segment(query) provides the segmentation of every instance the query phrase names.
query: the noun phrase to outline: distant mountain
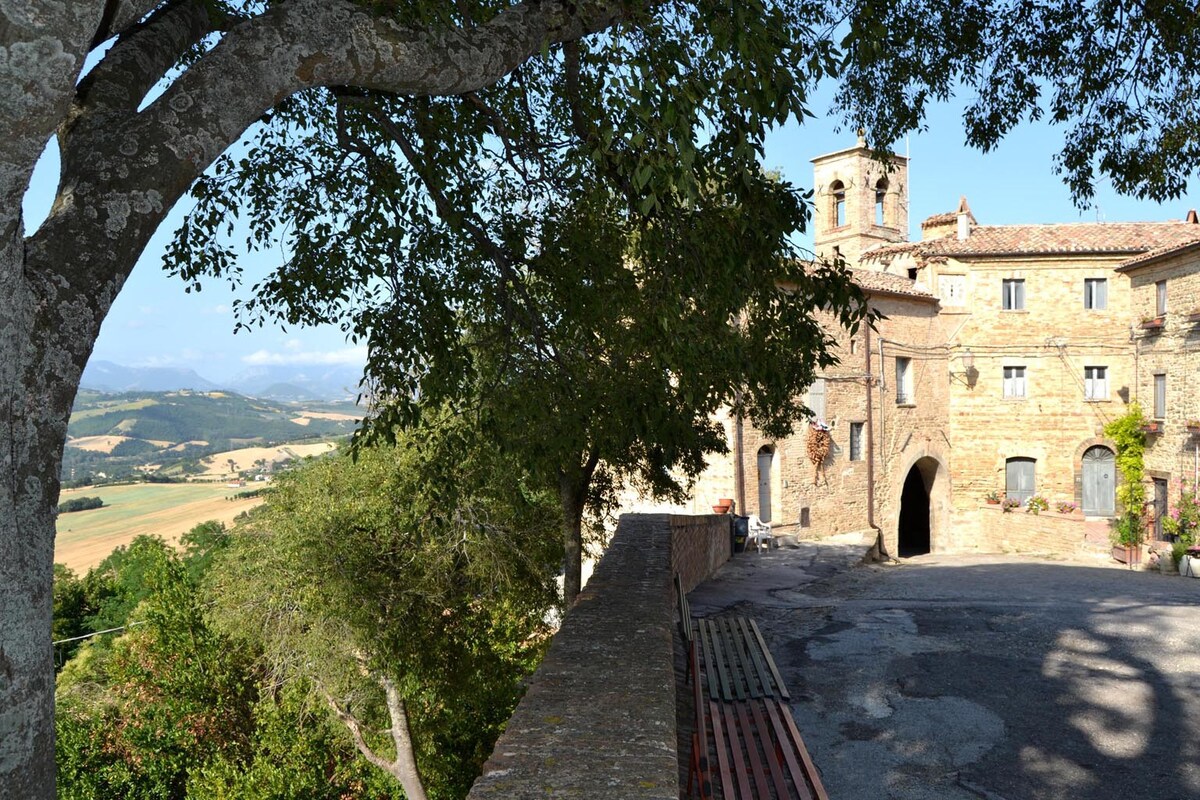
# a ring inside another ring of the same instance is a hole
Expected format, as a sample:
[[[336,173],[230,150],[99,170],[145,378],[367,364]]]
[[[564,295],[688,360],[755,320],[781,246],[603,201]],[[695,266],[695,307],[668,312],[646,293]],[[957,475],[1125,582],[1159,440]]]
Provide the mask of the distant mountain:
[[[90,361],[84,371],[81,382],[81,388],[110,393],[140,392],[168,392],[188,389],[201,392],[228,390],[247,396],[289,402],[335,401],[354,400],[359,392],[357,388],[362,376],[359,368],[340,365],[320,367],[286,366],[265,366],[248,368],[226,381],[219,383],[204,378],[191,369],[160,367],[129,367],[106,361]]]
[[[127,367],[107,361],[89,361],[82,375],[81,384],[82,388],[114,393],[138,391],[156,392],[189,389],[200,391],[211,391],[220,388],[217,384],[204,378],[191,369],[160,367]]]
[[[227,387],[244,395],[281,400],[353,400],[358,394],[358,385],[362,377],[361,369],[344,365],[316,366],[295,366],[273,365],[248,368],[227,381]]]

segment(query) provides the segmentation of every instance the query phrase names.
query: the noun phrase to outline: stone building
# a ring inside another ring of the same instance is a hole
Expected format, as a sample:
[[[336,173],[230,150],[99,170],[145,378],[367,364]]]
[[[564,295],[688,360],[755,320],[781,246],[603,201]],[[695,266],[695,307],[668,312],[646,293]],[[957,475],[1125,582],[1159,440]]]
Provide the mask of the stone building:
[[[1131,398],[1152,396],[1154,376],[1167,374],[1172,402],[1166,412],[1180,437],[1184,418],[1200,419],[1200,401],[1188,381],[1196,370],[1191,351],[1176,359],[1176,340],[1200,341],[1200,327],[1169,314],[1162,332],[1143,331],[1157,281],[1170,281],[1172,308],[1200,311],[1200,226],[1195,221],[1026,225],[980,225],[963,197],[956,210],[924,220],[920,241],[907,242],[907,160],[899,156],[883,167],[860,140],[858,146],[813,159],[816,194],[815,250],[821,258],[845,258],[872,305],[885,315],[875,330],[839,337],[840,366],[825,372],[809,392],[805,404],[828,426],[833,445],[819,472],[807,459],[811,425],[782,441],[769,441],[745,422],[727,421],[732,454],[698,481],[693,510],[704,510],[719,497],[736,497],[742,510],[769,520],[779,531],[806,536],[878,529],[888,552],[902,554],[932,550],[1060,549],[1081,544],[1090,533],[1105,541],[1108,520],[1114,513],[1114,446],[1102,436],[1105,423],[1122,414]],[[983,501],[990,490],[1023,500],[1033,495],[1078,505],[1084,512],[1018,520]],[[1154,470],[1178,476],[1181,448],[1198,442],[1182,438],[1160,448]]]
[[[1154,533],[1161,533],[1161,520],[1178,496],[1181,479],[1194,487],[1200,475],[1200,241],[1165,247],[1125,261],[1117,270],[1130,283],[1132,329],[1134,398],[1138,400],[1146,417],[1156,423],[1156,431],[1148,435],[1145,463],[1149,483],[1147,497],[1152,500]]]

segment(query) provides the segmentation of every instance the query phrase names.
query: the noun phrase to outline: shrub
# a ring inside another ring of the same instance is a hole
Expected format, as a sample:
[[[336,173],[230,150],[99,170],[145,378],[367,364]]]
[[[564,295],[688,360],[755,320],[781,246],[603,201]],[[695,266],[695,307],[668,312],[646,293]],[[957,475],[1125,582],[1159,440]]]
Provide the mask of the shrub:
[[[103,507],[104,503],[100,497],[88,497],[83,497],[73,498],[59,504],[58,509],[59,513],[69,513],[99,508]]]
[[[1049,508],[1049,504],[1046,498],[1039,495],[1032,495],[1026,502],[1026,513],[1030,513],[1037,515]]]
[[[1009,512],[1020,507],[1020,501],[1014,498],[1007,498],[1001,503],[1002,511]]]
[[[1075,503],[1068,501],[1058,501],[1055,506],[1057,512],[1061,514],[1072,514],[1079,508]]]

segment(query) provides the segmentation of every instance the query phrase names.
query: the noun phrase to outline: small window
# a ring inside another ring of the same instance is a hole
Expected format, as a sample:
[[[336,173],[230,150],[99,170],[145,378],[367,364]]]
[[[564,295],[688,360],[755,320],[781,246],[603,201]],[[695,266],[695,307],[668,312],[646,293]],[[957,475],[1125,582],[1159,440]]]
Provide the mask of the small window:
[[[851,355],[856,355],[858,350],[857,343],[857,339],[851,338],[849,345],[849,351]]]
[[[1153,418],[1160,420],[1165,419],[1166,411],[1166,374],[1154,374]]]
[[[1155,283],[1156,303],[1156,317],[1164,316],[1167,312],[1167,282],[1163,280]]]
[[[1024,503],[1034,494],[1035,486],[1035,461],[1031,458],[1009,458],[1006,462],[1006,497]]]
[[[813,413],[815,419],[823,421],[826,417],[826,386],[824,378],[816,378],[810,386],[806,398],[805,404]]]
[[[832,218],[835,227],[843,227],[846,223],[846,204],[845,187],[841,181],[836,181],[831,184],[830,191],[832,196],[833,212]]]
[[[849,450],[849,461],[861,461],[863,457],[862,453],[864,422],[851,422],[850,427]]]
[[[875,189],[875,225],[882,226],[886,225],[885,202],[888,186],[888,182],[886,178],[881,178],[877,183]]]
[[[1084,308],[1091,310],[1099,310],[1106,309],[1107,305],[1107,279],[1103,278],[1092,278],[1084,280]]]
[[[1004,279],[1002,282],[1002,308],[1005,310],[1023,310],[1025,307],[1025,283],[1024,279]]]
[[[1026,368],[1023,366],[1007,366],[1003,368],[1003,398],[1022,399],[1026,397]]]
[[[1084,368],[1085,400],[1108,400],[1107,366],[1087,366]]]
[[[912,379],[911,358],[905,357],[897,357],[895,370],[896,376],[896,404],[910,404],[914,402],[912,387]]]

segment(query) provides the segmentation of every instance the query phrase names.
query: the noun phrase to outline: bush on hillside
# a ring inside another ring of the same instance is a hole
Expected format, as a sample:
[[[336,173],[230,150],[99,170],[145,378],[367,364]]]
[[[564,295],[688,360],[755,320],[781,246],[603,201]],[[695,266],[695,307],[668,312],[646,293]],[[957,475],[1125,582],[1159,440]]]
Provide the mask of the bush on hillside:
[[[103,507],[104,503],[100,497],[88,496],[83,497],[73,498],[59,504],[58,509],[59,513],[68,513],[94,509]]]

